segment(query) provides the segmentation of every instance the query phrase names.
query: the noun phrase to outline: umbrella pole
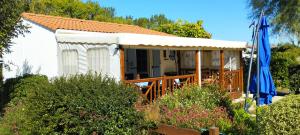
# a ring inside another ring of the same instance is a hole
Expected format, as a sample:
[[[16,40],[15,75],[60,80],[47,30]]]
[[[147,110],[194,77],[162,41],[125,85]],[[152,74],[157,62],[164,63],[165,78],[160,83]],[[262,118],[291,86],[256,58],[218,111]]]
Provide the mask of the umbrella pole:
[[[257,75],[256,80],[257,84],[256,82],[257,86],[256,93],[257,94],[256,97],[256,103],[257,107],[256,108],[260,105],[259,101],[260,95],[260,82],[259,84],[260,80],[260,63],[259,58],[260,54],[259,49],[260,51],[259,44],[259,29],[262,17],[264,15],[264,11],[262,10],[260,15],[259,22],[257,29],[256,39],[257,49]],[[257,109],[256,110],[257,112]]]
[[[258,49],[258,40],[259,32],[260,22],[264,13],[263,14],[263,10],[262,10],[258,21],[256,26],[253,39],[252,44],[252,48],[251,52],[250,61],[248,72],[247,84],[246,93],[245,105],[244,110],[248,112],[248,105],[247,100],[249,95],[248,93],[250,86],[250,82],[252,66],[253,62],[254,50],[255,43],[256,43],[257,49],[257,61],[259,64],[258,59],[259,54]],[[259,96],[259,92],[257,92],[256,98],[257,100]],[[260,101],[256,100],[256,104],[258,107],[259,103],[258,105],[257,103]],[[259,65],[257,65],[257,69],[258,69],[259,69]],[[259,72],[257,72],[257,75],[259,75]],[[258,82],[257,85],[259,85]],[[259,86],[256,87],[259,88]],[[256,70],[258,71],[260,70],[258,70]]]
[[[261,20],[264,14],[264,12],[262,9],[260,16],[258,26],[258,31],[256,36],[257,50],[257,75],[256,79],[257,85],[256,93],[257,91],[256,95],[257,93],[256,98],[256,120],[257,126],[259,121],[258,112],[258,108],[260,104],[260,92],[259,94],[260,90],[260,59],[259,61],[260,52],[259,52],[260,50],[259,45],[260,47],[259,42],[259,29],[261,24]],[[259,129],[258,127],[257,131],[259,135],[260,134]]]
[[[257,105],[256,109],[258,107],[260,103],[259,104],[260,100],[259,102],[260,95],[259,90],[260,92],[259,88],[260,90],[260,82],[259,84],[260,80],[260,75],[259,77],[260,73],[260,68],[259,55],[260,57],[259,49],[260,51],[259,46],[259,39],[258,41],[259,31],[256,38],[257,50],[257,73],[256,82],[257,86],[256,93],[256,107]]]
[[[259,74],[260,70],[259,65],[260,67],[259,57],[260,53],[259,52],[259,39],[258,41],[259,35],[259,31],[256,37],[257,51],[256,61],[257,59],[256,63],[257,61],[257,71],[256,82],[257,86],[256,91],[256,120],[257,126],[259,121],[258,114],[258,108],[260,104],[259,102],[261,101],[259,101],[260,97],[260,93],[259,92],[260,86],[259,82],[260,78]],[[258,135],[259,135],[259,128],[257,128],[257,131]],[[259,22],[260,24],[260,21]]]
[[[250,81],[252,66],[253,60],[254,50],[254,46],[256,38],[256,34],[257,28],[256,26],[255,31],[254,35],[255,35],[252,39],[252,46],[250,60],[248,72],[247,81],[246,93],[245,104],[244,109],[247,113],[248,111],[248,105],[247,101],[249,94]]]

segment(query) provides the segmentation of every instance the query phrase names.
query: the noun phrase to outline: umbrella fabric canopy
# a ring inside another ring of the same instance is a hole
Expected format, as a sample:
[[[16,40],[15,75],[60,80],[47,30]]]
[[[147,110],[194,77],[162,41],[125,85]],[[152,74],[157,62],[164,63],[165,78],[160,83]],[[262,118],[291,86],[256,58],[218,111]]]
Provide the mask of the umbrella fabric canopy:
[[[269,40],[268,30],[268,26],[267,21],[265,16],[263,16],[260,23],[259,34],[258,40],[259,50],[259,56],[258,56],[260,64],[259,73],[259,82],[260,86],[259,89],[260,97],[259,101],[260,105],[264,104],[268,104],[272,103],[272,97],[276,95],[276,89],[269,69],[271,58],[271,52]],[[255,72],[254,74],[251,81],[250,88],[250,92],[254,94],[255,96],[257,87],[256,88],[257,82],[256,77],[257,79],[257,76]]]

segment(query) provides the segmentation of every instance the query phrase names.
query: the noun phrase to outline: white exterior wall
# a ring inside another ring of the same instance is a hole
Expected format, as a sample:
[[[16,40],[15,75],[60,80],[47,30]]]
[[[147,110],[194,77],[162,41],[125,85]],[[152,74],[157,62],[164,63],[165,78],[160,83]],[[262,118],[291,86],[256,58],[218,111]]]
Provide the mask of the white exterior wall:
[[[23,23],[29,26],[30,33],[25,33],[25,37],[21,36],[12,40],[14,44],[10,47],[12,52],[8,54],[4,54],[3,59],[6,65],[7,63],[11,70],[3,69],[4,79],[15,77],[18,71],[22,71],[22,66],[25,61],[26,60],[31,67],[32,65],[32,73],[36,73],[39,69],[40,74],[46,75],[51,78],[58,75],[57,56],[57,45],[54,33],[45,28],[28,21],[24,19]]]
[[[120,80],[120,59],[119,50],[115,49],[117,48],[117,45],[116,44],[108,45],[99,44],[81,43],[58,43],[58,72],[59,76],[61,76],[66,75],[63,73],[62,66],[62,56],[61,58],[62,51],[67,50],[76,50],[78,53],[78,73],[80,74],[84,74],[88,72],[88,67],[87,50],[93,48],[107,48],[109,52],[109,71],[106,73],[100,73],[104,75],[104,74],[114,78],[117,80]]]

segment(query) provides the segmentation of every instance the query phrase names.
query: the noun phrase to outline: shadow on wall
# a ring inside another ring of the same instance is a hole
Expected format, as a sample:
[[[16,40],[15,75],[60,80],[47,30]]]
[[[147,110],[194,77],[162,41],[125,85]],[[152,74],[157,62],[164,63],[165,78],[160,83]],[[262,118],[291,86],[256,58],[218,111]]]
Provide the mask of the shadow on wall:
[[[18,76],[22,76],[30,74],[39,74],[41,70],[41,66],[40,65],[36,72],[33,73],[32,71],[33,67],[34,66],[30,65],[28,61],[27,60],[26,58],[25,61],[24,60],[21,70],[18,66],[16,73],[17,78]]]
[[[17,77],[13,78],[6,79],[0,87],[0,118],[3,114],[4,110],[3,110],[4,108],[10,100],[10,92],[11,94],[13,90],[15,85],[22,79],[28,77],[32,75],[32,74],[39,74],[41,70],[41,67],[39,67],[35,73],[32,72],[32,70],[33,66],[29,64],[30,63],[26,60],[25,59],[21,68],[18,67],[16,72],[16,76]],[[5,64],[3,65],[6,69],[10,70],[9,64]]]

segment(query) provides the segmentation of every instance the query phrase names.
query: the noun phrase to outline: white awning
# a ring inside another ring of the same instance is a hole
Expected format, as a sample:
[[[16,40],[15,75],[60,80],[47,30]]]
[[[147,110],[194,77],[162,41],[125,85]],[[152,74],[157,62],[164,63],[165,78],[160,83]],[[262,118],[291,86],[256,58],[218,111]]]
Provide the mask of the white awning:
[[[76,43],[83,44],[81,43],[104,44],[117,44],[126,46],[132,48],[146,47],[157,48],[175,47],[176,48],[224,48],[241,49],[246,48],[247,43],[238,41],[229,41],[209,39],[197,38],[178,37],[153,35],[138,34],[126,33],[110,33],[88,32],[76,31],[66,30],[56,30],[56,36],[57,42],[63,42]]]

